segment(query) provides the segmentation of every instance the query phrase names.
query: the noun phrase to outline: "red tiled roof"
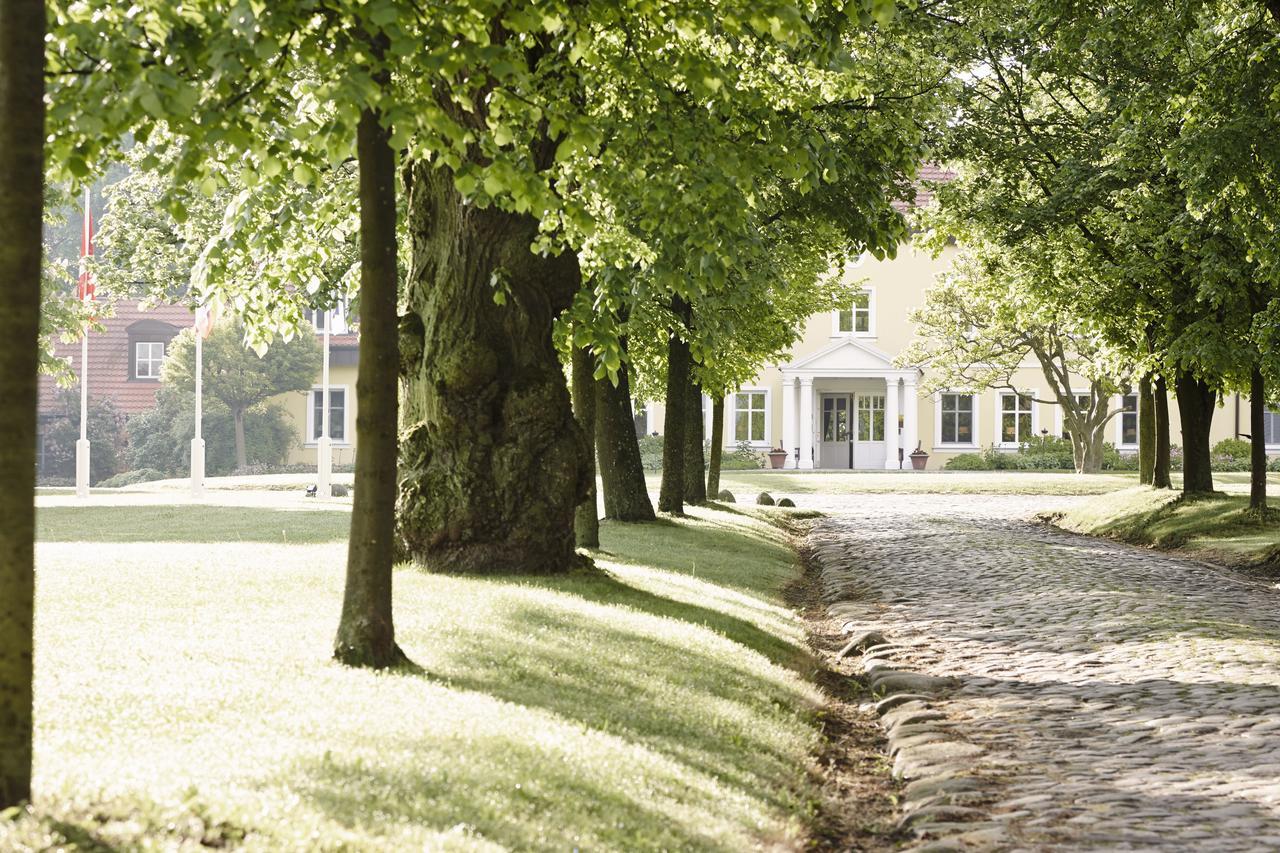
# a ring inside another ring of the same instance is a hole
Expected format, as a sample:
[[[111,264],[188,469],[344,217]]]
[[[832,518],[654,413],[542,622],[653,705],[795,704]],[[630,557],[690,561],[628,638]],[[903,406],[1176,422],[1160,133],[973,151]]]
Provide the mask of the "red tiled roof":
[[[157,381],[130,378],[129,326],[142,320],[155,321],[171,325],[177,331],[193,323],[193,313],[184,306],[158,305],[143,311],[136,300],[121,300],[115,304],[115,316],[100,320],[106,331],[91,331],[88,336],[89,394],[91,400],[109,399],[125,414],[135,414],[154,408],[156,393],[161,384]],[[58,389],[52,378],[42,375],[39,387],[39,411],[43,414],[56,409],[55,399]],[[71,368],[79,375],[82,344],[78,340],[72,343],[56,342],[55,355],[70,359]]]
[[[915,182],[916,196],[914,204],[903,201],[894,202],[895,209],[902,213],[906,213],[915,208],[927,207],[933,200],[934,194],[930,183],[945,183],[955,179],[957,174],[954,170],[933,164],[922,164]]]

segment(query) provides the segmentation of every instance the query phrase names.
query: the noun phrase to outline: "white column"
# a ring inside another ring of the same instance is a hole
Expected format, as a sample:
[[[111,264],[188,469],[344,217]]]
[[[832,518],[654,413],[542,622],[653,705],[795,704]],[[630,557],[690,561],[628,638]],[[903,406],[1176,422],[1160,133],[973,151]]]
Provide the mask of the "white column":
[[[797,463],[795,456],[798,446],[796,383],[794,378],[784,376],[782,388],[782,438],[780,444],[788,453],[788,463],[785,467],[796,467]]]
[[[802,469],[814,469],[813,447],[814,431],[814,398],[813,379],[809,377],[802,377],[800,381],[799,420],[799,439],[800,457],[798,467]]]
[[[914,374],[904,378],[903,394],[904,398],[903,403],[904,424],[903,429],[903,449],[908,455],[916,449],[919,442],[918,427],[919,397],[917,393],[916,378]],[[903,467],[910,467],[909,460]]]
[[[897,376],[886,376],[886,385],[885,408],[885,435],[886,455],[885,468],[891,470],[898,470],[901,466],[898,458],[899,438],[898,428],[899,412],[899,388]]]
[[[330,438],[330,327],[333,315],[327,309],[323,315],[322,405],[322,420],[321,435],[317,443],[317,464],[318,496],[324,498],[332,497],[331,477],[332,473],[332,446]]]
[[[203,493],[205,470],[205,443],[202,437],[202,346],[203,336],[199,321],[195,325],[195,368],[194,435],[191,444],[191,488],[193,496],[199,496]]]

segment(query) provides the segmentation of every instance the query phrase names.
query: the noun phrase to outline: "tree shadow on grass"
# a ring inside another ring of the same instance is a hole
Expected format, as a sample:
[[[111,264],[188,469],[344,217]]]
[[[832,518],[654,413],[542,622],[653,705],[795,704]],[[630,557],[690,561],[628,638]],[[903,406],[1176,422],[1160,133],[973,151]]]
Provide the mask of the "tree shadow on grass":
[[[170,506],[160,505],[127,506],[41,507],[37,509],[37,539],[41,542],[83,542],[106,543],[148,542],[192,542],[209,543],[244,542],[312,544],[347,540],[352,515],[345,510],[281,510],[272,508],[183,504]]]

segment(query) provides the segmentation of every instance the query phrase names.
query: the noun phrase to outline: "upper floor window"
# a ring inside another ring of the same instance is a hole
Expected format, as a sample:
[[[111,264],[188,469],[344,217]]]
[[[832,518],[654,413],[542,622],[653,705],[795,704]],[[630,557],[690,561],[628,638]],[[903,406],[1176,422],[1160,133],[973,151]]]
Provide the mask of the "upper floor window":
[[[974,444],[974,396],[970,394],[942,393],[940,404],[940,416],[941,426],[940,441],[945,444]]]
[[[1033,398],[1030,393],[1005,393],[1000,394],[1000,438],[1002,444],[1012,446],[1027,442],[1033,437],[1034,431],[1032,408]]]
[[[1127,394],[1122,397],[1121,403],[1120,426],[1120,437],[1119,444],[1135,446],[1138,444],[1138,398],[1136,394]]]
[[[165,341],[140,341],[135,343],[135,378],[160,380],[161,376],[161,370],[165,354]]]
[[[339,300],[333,308],[327,310],[321,309],[308,309],[306,313],[308,319],[312,324],[318,334],[322,333],[327,319],[330,324],[330,334],[347,334],[350,330],[347,315],[347,308],[345,300]]]
[[[862,291],[855,295],[849,308],[841,309],[836,312],[836,329],[839,334],[849,334],[870,336],[874,334],[874,294],[870,289]]]

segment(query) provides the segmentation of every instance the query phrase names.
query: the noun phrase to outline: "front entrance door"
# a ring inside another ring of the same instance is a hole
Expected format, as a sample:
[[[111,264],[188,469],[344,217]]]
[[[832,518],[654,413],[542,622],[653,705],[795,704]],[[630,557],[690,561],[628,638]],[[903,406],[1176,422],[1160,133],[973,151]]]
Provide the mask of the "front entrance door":
[[[861,394],[856,395],[855,441],[853,459],[854,467],[862,469],[881,469],[885,467],[886,457],[885,430],[885,394]]]
[[[821,431],[819,437],[818,467],[847,469],[853,467],[853,396],[848,394],[823,394],[821,398]]]

